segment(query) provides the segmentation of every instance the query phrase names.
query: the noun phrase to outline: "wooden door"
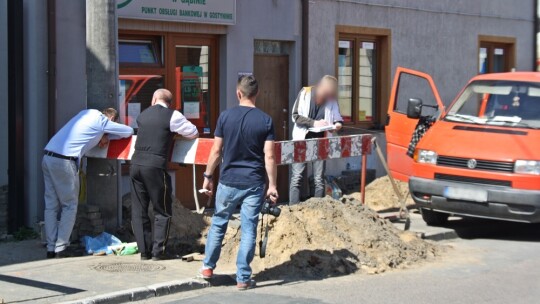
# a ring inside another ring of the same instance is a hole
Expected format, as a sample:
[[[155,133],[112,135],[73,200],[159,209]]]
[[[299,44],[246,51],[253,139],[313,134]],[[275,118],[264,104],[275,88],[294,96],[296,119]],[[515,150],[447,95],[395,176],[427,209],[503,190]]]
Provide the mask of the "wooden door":
[[[260,91],[257,100],[257,107],[271,116],[273,120],[275,131],[276,141],[288,140],[289,130],[289,121],[291,120],[289,112],[289,59],[288,55],[263,55],[254,55],[254,76],[258,79]],[[279,166],[277,178],[278,191],[280,195],[280,201],[288,201],[289,184],[288,179],[288,166]]]

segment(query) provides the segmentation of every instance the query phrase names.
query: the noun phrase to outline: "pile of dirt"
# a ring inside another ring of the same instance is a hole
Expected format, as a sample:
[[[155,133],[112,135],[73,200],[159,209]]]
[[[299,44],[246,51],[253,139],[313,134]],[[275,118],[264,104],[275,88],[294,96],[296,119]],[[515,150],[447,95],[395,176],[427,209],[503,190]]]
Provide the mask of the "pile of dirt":
[[[386,175],[375,180],[366,186],[366,205],[375,211],[379,211],[391,209],[400,207],[398,198],[394,192],[389,178]],[[395,180],[399,190],[404,196],[409,193],[408,184],[399,180]],[[344,197],[352,198],[361,201],[361,192],[356,192]],[[414,205],[414,202],[410,196],[408,196],[406,202],[408,206]]]
[[[366,273],[380,273],[392,269],[404,267],[432,259],[441,252],[441,248],[432,243],[419,239],[415,234],[397,230],[389,221],[379,218],[376,212],[361,205],[359,201],[345,198],[340,201],[328,197],[321,199],[311,199],[301,204],[290,207],[283,207],[280,218],[270,217],[270,230],[266,258],[255,257],[252,266],[257,278],[270,279],[299,277],[304,278],[321,278],[342,275],[360,271]],[[230,226],[225,237],[222,249],[220,264],[234,265],[241,235],[238,226]],[[256,254],[260,251],[257,245]],[[258,232],[258,244],[260,236]]]
[[[168,246],[170,251],[180,255],[204,251],[204,246],[201,241],[203,235],[210,223],[210,217],[196,213],[184,207],[177,198],[172,205],[173,214],[169,234]],[[123,242],[134,242],[135,238],[132,231],[131,222],[131,196],[128,194],[123,197],[123,225],[117,230],[116,234]],[[153,225],[153,211],[151,206],[148,212]]]
[[[256,250],[256,256],[252,264],[253,270],[257,278],[264,279],[320,278],[343,275],[358,272],[373,274],[406,267],[432,259],[439,255],[444,249],[432,243],[420,239],[414,233],[397,230],[389,221],[380,218],[372,209],[361,205],[359,201],[350,197],[337,200],[328,197],[320,199],[311,199],[301,204],[293,206],[282,206],[282,212],[280,217],[265,216],[265,221],[269,219],[270,229],[265,259],[259,258],[259,245]],[[198,214],[183,207],[177,200],[173,205],[173,216],[169,236],[169,249],[178,254],[185,254],[195,252],[203,252],[211,218],[207,215]],[[240,221],[233,219],[230,223],[224,239],[219,266],[224,269],[234,269],[241,235]],[[257,245],[260,240],[260,224],[257,236]],[[130,202],[124,198],[124,207],[128,207]],[[130,224],[127,218],[126,225]]]
[[[184,207],[178,199],[173,205],[173,214],[169,234],[169,242],[175,247],[177,254],[186,254],[196,252],[204,252],[204,247],[201,241],[203,234],[209,226],[211,221],[211,218],[205,215],[197,213]]]

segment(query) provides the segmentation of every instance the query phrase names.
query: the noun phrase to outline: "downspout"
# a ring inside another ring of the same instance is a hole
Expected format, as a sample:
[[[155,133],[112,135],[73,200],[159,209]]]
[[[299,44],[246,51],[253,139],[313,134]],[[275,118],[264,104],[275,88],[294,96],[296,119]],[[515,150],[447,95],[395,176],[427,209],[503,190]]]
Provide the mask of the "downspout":
[[[8,139],[8,181],[9,185],[8,194],[8,232],[13,233],[18,229],[24,225],[25,209],[24,198],[24,173],[25,169],[24,156],[24,71],[23,67],[24,63],[23,52],[24,48],[23,35],[23,1],[7,1],[8,57]]]
[[[540,30],[539,18],[540,16],[538,15],[539,3],[540,0],[536,0],[534,6],[534,27],[533,36],[534,34],[533,43],[533,52],[534,50],[533,59],[533,63],[534,71],[539,71],[538,60],[539,60],[538,55],[538,50],[539,52],[538,45],[539,41],[538,40],[538,33]]]
[[[309,4],[310,0],[302,0],[301,16],[302,34],[302,61],[301,59],[302,65],[302,69],[301,82],[303,87],[308,86],[309,76],[309,62],[308,58],[309,52],[308,53],[309,31]]]
[[[48,0],[47,4],[48,16],[48,69],[47,73],[48,77],[48,137],[50,138],[54,135],[56,128],[55,124],[56,120],[56,83],[56,13],[56,0]]]

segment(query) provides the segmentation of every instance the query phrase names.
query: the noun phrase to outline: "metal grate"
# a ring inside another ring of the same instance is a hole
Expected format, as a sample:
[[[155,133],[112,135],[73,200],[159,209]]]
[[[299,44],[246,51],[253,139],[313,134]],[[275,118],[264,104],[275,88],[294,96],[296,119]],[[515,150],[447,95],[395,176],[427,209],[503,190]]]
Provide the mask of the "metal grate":
[[[512,185],[512,181],[500,180],[486,179],[480,178],[452,175],[436,173],[435,175],[435,179],[448,181],[468,183],[473,183],[486,185],[501,186],[511,187]]]
[[[161,271],[166,269],[165,266],[153,263],[152,264],[140,263],[119,263],[103,264],[101,263],[97,265],[91,266],[91,268],[97,271],[101,271],[115,273],[124,273],[128,272],[132,273],[149,272]]]
[[[468,163],[471,159],[467,158],[463,158],[443,156],[439,156],[437,160],[437,165],[444,166],[453,167],[464,168],[472,170],[484,170],[506,172],[514,172],[514,162],[487,161],[489,160],[476,160],[476,164],[475,168],[469,168]]]

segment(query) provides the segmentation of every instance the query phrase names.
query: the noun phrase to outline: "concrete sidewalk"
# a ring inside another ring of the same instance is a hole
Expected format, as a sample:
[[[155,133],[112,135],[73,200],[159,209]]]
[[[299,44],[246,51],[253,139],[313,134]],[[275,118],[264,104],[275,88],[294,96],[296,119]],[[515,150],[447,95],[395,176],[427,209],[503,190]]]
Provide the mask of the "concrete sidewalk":
[[[54,303],[74,301],[78,303],[119,303],[159,296],[177,292],[207,287],[207,282],[195,279],[201,262],[184,262],[180,260],[162,261],[158,262],[148,261],[141,262],[138,255],[121,257],[111,256],[93,256],[23,262],[0,266],[0,303],[31,303]],[[0,244],[0,253],[8,251],[10,247],[33,247],[34,252],[39,252],[41,257],[45,254],[45,250],[38,247],[35,240],[22,242],[5,242]],[[28,253],[20,252],[27,257]]]
[[[75,301],[73,303],[122,303],[175,293],[210,286],[204,281],[195,278],[202,263],[198,262],[183,262],[178,260],[154,262],[150,261],[141,262],[138,255],[121,257],[113,256],[93,256],[45,260],[45,250],[37,240],[18,242],[0,242],[0,302],[11,303],[54,303]],[[427,239],[436,240],[444,240],[459,237],[454,229],[428,226],[423,222],[420,214],[413,210],[410,215],[412,220],[410,230]],[[405,222],[395,222],[396,227],[402,230]],[[393,213],[382,213],[383,218]],[[232,274],[235,270],[222,270]]]

